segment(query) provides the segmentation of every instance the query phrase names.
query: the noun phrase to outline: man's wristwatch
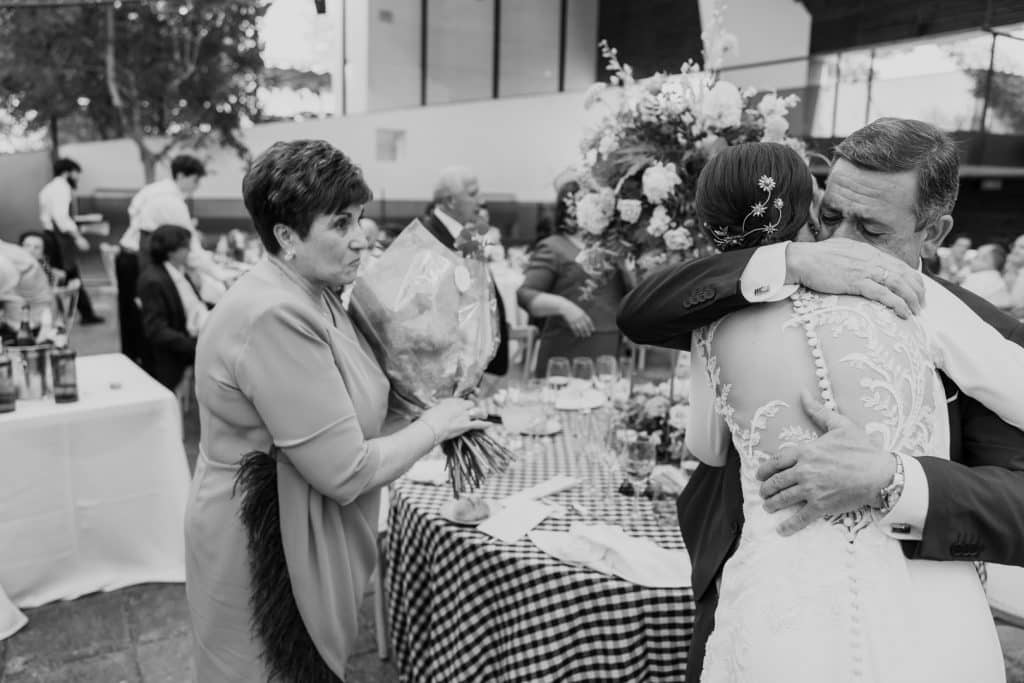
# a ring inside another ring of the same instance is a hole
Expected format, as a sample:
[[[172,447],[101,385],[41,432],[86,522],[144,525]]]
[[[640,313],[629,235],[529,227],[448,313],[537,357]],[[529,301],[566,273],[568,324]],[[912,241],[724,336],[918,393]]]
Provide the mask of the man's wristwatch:
[[[905,473],[903,461],[900,455],[893,453],[896,463],[896,469],[892,479],[889,484],[880,490],[881,506],[878,512],[883,516],[889,513],[895,506],[898,502],[902,494],[905,483]]]

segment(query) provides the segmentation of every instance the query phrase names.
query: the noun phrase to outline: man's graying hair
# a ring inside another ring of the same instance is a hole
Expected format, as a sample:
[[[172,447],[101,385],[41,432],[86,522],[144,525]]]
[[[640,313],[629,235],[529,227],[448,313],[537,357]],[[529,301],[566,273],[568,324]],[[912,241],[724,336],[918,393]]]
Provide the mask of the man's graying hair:
[[[835,148],[835,156],[866,170],[887,173],[895,173],[917,170],[917,195],[914,213],[920,228],[943,215],[951,213],[957,198],[959,187],[959,158],[955,144],[949,136],[930,124],[912,119],[890,118],[879,118],[851,134]]]
[[[464,166],[449,166],[442,170],[435,185],[433,195],[433,200],[437,203],[443,202],[464,189],[467,184],[476,177],[472,169]]]

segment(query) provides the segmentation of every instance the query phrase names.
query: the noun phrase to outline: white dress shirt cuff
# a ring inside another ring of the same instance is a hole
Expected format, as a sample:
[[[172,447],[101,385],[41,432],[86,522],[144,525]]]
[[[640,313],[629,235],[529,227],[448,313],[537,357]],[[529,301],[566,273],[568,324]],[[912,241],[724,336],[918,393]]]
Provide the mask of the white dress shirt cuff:
[[[786,284],[786,250],[789,241],[757,248],[740,277],[740,286],[743,297],[750,303],[774,302],[784,300],[796,290],[797,286],[792,284]]]
[[[880,519],[878,523],[883,532],[897,540],[906,541],[920,541],[923,537],[923,530],[926,519],[929,501],[929,492],[927,479],[922,466],[915,457],[902,457],[905,481],[903,491],[898,501],[889,513]]]

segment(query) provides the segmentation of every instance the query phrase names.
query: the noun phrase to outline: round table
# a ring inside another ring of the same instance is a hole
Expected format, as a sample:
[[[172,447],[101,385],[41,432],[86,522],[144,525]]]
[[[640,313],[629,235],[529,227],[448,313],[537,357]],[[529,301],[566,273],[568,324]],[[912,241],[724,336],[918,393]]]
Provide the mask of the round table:
[[[451,524],[436,513],[451,494],[450,488],[401,480],[392,487],[386,557],[390,625],[402,681],[683,681],[694,616],[693,594],[689,588],[649,589],[590,569],[567,565],[542,552],[527,539],[506,545],[474,529]],[[576,474],[583,465],[573,453],[566,437],[542,438],[546,450],[489,482],[479,492],[486,498],[499,499],[560,474]],[[643,500],[644,521],[630,533],[646,536],[665,548],[683,549],[683,543],[676,526],[659,526],[647,500]],[[545,520],[538,529],[564,531],[582,518],[573,510],[566,518]],[[551,497],[555,502],[589,504],[581,486]],[[628,497],[615,495],[614,514],[628,519],[632,503]]]

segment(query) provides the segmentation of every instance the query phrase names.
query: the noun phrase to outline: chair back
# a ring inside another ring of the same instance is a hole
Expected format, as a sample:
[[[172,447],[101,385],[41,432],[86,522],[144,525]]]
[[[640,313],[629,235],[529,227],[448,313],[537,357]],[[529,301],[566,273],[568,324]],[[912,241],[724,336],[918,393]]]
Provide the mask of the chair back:
[[[101,260],[108,282],[103,288],[111,292],[116,292],[118,288],[117,285],[116,268],[115,263],[117,255],[120,253],[120,246],[103,242],[99,245]]]
[[[59,318],[64,321],[66,331],[70,333],[77,319],[77,304],[80,293],[81,285],[80,280],[74,280],[70,286],[54,287],[53,289],[54,305]]]

